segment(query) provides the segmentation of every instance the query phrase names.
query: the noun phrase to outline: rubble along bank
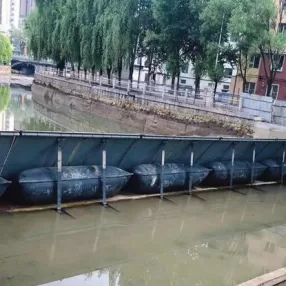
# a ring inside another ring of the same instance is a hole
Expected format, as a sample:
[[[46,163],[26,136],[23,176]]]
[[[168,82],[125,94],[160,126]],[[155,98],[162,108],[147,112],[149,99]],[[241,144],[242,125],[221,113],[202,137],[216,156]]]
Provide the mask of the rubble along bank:
[[[253,133],[253,121],[242,118],[227,115],[222,112],[211,112],[197,107],[191,108],[184,108],[173,104],[153,103],[147,105],[128,99],[120,99],[112,96],[112,90],[102,90],[94,89],[88,84],[72,80],[68,80],[44,75],[35,75],[33,88],[33,92],[39,94],[44,94],[45,102],[53,101],[59,105],[68,106],[70,110],[87,111],[91,114],[104,117],[110,120],[123,123],[132,127],[136,127],[138,132],[168,135],[203,136],[232,136],[251,137]]]

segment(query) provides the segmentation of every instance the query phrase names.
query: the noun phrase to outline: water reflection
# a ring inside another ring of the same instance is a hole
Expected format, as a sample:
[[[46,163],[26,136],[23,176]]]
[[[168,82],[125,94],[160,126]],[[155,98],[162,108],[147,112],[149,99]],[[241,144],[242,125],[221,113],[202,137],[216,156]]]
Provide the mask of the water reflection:
[[[10,87],[7,85],[0,85],[0,112],[2,112],[6,110],[11,99],[10,91]]]
[[[38,112],[34,109],[34,105],[32,99],[32,95],[31,91],[20,87],[11,87],[6,85],[4,86],[0,86],[0,130],[3,131],[26,130],[33,131],[56,131],[67,130],[64,128],[62,128],[53,123]]]
[[[59,104],[56,102],[45,100],[44,94],[40,94],[34,93],[32,97],[32,91],[18,87],[10,87],[8,85],[0,87],[0,130],[3,131],[26,130],[31,131],[61,131],[84,132],[139,132],[140,130],[127,126],[123,123],[114,121],[108,119],[108,114],[105,114],[105,117],[89,114],[88,112],[78,111],[67,105]]]
[[[83,208],[77,208],[68,210],[75,219],[65,216],[59,216],[53,211],[38,213],[1,216],[0,225],[1,232],[0,241],[0,286],[28,286],[44,285],[55,286],[78,285],[108,286],[143,285],[155,286],[160,285],[196,285],[209,286],[234,285],[284,266],[286,255],[286,234],[285,217],[286,187],[268,186],[263,193],[252,190],[245,196],[231,192],[205,193],[199,194],[205,201],[194,198],[187,199],[182,196],[172,198],[177,204],[173,204],[155,199],[133,202],[122,202],[114,204],[119,213],[101,207],[97,205]]]

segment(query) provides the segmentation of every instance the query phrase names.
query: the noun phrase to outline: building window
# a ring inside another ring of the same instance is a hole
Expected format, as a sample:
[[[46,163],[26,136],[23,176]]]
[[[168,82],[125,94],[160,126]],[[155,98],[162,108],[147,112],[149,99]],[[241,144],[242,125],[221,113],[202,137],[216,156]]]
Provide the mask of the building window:
[[[273,84],[271,88],[270,97],[274,98],[272,99],[277,99],[279,94],[279,85],[277,84]]]
[[[188,63],[187,63],[183,65],[182,68],[182,73],[188,73],[189,65]]]
[[[284,11],[286,10],[286,0],[282,0],[281,3],[283,12]]]
[[[256,55],[255,55],[251,57],[249,64],[249,68],[259,68],[260,58],[260,56]]]
[[[226,78],[231,78],[232,76],[233,70],[230,68],[225,68],[224,70],[224,74]]]
[[[222,92],[229,92],[229,87],[231,86],[227,85],[223,85]]]
[[[256,84],[251,82],[246,82],[245,87],[245,88],[244,92],[247,93],[251,94],[255,94]]]
[[[274,60],[275,62],[276,65],[277,63],[277,70],[278,72],[282,72],[283,71],[284,59],[284,54],[283,56],[279,56],[279,59],[276,60],[278,61]]]
[[[186,79],[181,79],[180,82],[182,84],[186,84]]]

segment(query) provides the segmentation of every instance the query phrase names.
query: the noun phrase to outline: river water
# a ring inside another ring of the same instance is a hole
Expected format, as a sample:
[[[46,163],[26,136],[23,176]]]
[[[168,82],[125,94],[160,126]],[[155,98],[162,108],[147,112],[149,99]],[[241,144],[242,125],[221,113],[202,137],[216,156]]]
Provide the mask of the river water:
[[[240,190],[244,194],[233,192],[199,193],[199,198],[187,196],[172,197],[170,201],[162,201],[156,198],[134,201],[112,203],[113,209],[94,205],[89,207],[68,209],[69,215],[58,215],[55,211],[15,214],[0,214],[0,286],[34,286],[38,285],[53,286],[119,286],[196,285],[234,285],[276,269],[286,266],[286,187],[274,186],[265,186],[258,189]],[[80,117],[56,113],[32,100],[31,92],[21,88],[14,88],[4,101],[3,91],[0,97],[0,130],[88,131],[135,132],[134,130],[125,130],[123,126],[95,118],[88,119],[87,115]],[[94,125],[93,120],[103,123]]]
[[[46,103],[43,99],[43,95],[32,95],[31,90],[19,87],[0,87],[0,130],[5,131],[21,130],[38,131],[61,131],[84,132],[123,132],[127,133],[136,132],[141,132],[138,129],[127,126],[121,122],[116,122],[109,120],[105,117],[95,116],[85,112],[76,111],[69,108],[63,110],[59,110],[51,103]]]
[[[0,224],[1,233],[0,240],[0,286],[28,285],[69,286],[82,285],[86,286],[165,285],[234,285],[276,269],[286,266],[286,226],[285,222],[286,212],[286,188],[271,186],[262,188],[265,192],[254,190],[241,190],[248,195],[232,192],[201,193],[198,198],[186,196],[172,197],[173,203],[154,198],[146,200],[113,203],[112,206],[118,211],[103,208],[99,205],[67,210],[71,216],[59,215],[54,211],[22,214],[1,215]]]

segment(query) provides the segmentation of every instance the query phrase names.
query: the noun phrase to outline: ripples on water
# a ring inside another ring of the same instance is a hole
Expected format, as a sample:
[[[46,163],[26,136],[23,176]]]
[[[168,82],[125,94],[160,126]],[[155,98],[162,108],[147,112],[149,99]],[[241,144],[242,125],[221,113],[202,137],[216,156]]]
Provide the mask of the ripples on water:
[[[2,214],[0,218],[0,286],[34,286],[38,285],[57,286],[73,286],[82,285],[86,286],[165,285],[234,285],[276,269],[286,266],[286,235],[285,216],[286,188],[272,186],[263,188],[268,192],[262,193],[254,190],[248,191],[246,196],[236,193],[221,192],[199,194],[206,202],[191,197],[181,196],[172,198],[176,204],[154,199],[131,202],[121,202],[113,205],[121,212],[117,213],[109,209],[103,209],[98,205],[68,210],[75,219],[64,215],[60,216],[51,211],[38,213],[6,215]],[[71,114],[58,113],[32,100],[31,92],[20,88],[11,88],[7,87],[0,87],[0,130],[27,130],[58,131],[63,130],[82,131],[118,131],[119,127],[97,118],[89,118],[83,115],[79,121]]]
[[[33,285],[64,286],[89,285],[95,286],[156,285],[234,285],[276,269],[286,265],[286,234],[285,215],[286,188],[277,186],[263,187],[264,192],[242,190],[248,195],[230,192],[204,193],[198,195],[206,200],[205,202],[196,198],[184,196],[173,197],[174,204],[154,198],[133,202],[120,202],[112,204],[120,213],[115,212],[111,209],[105,209],[98,205],[67,210],[75,219],[64,215],[60,216],[54,211],[36,213],[1,216],[0,223],[1,234],[0,239],[0,286]]]

